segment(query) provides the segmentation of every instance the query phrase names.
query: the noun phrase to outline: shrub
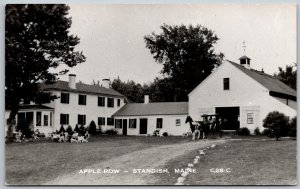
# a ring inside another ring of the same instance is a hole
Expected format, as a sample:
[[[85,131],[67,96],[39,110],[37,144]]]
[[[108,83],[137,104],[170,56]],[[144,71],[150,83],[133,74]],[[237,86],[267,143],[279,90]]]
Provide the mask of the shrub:
[[[105,130],[105,134],[112,135],[117,135],[118,133],[119,132],[115,129],[107,129],[109,130]]]
[[[262,135],[269,136],[267,137],[273,138],[274,136],[271,129],[267,128],[262,131]]]
[[[69,125],[66,130],[66,132],[70,135],[74,134],[73,133],[73,130],[71,126]]]
[[[250,132],[248,128],[244,127],[240,128],[238,131],[238,135],[246,136],[250,135]]]
[[[61,125],[59,132],[60,133],[65,133],[65,130],[63,125]]]
[[[289,118],[282,113],[281,113],[277,111],[272,111],[274,112],[270,112],[263,121],[263,127],[268,128],[272,130],[272,132],[276,138],[277,141],[281,136],[286,136],[288,135],[289,125]]]
[[[168,136],[168,133],[167,132],[163,132],[163,136],[166,137]]]
[[[288,135],[291,137],[296,137],[297,131],[297,118],[295,117],[293,117],[290,122],[289,125],[289,131]]]
[[[94,135],[98,134],[97,133],[97,128],[95,122],[92,120],[89,126],[89,131],[88,129],[89,134]]]
[[[257,126],[254,131],[255,136],[256,135],[260,135],[261,134],[259,128]]]
[[[77,123],[74,129],[74,132],[79,133],[79,128]]]
[[[99,125],[97,131],[98,134],[103,134],[104,133],[102,129],[102,127],[103,126]]]

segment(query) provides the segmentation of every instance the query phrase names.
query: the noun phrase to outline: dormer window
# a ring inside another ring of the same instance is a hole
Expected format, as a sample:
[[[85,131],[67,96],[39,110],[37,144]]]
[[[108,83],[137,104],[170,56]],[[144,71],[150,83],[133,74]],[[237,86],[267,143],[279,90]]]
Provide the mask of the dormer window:
[[[229,78],[223,78],[223,89],[225,90],[229,90],[230,86],[230,82]]]

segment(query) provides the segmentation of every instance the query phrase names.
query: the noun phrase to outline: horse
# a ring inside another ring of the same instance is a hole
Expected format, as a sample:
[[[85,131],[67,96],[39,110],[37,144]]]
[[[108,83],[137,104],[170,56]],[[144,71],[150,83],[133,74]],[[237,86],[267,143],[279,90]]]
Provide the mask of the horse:
[[[192,118],[189,116],[187,116],[185,123],[189,123],[190,124],[190,128],[192,133],[192,140],[199,140],[201,135],[201,124],[198,122],[194,122]]]

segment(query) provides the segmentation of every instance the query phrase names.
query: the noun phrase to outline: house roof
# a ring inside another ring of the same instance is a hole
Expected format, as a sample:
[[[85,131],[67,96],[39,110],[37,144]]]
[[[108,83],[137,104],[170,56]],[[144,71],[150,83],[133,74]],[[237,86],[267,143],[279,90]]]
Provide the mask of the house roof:
[[[188,114],[188,102],[158,102],[156,103],[150,103],[146,104],[142,103],[129,103],[124,106],[118,111],[112,116],[133,116],[154,115],[183,115]]]
[[[243,72],[258,82],[270,91],[290,95],[296,97],[297,95],[296,90],[292,89],[292,88],[285,84],[275,77],[261,72],[253,69],[248,69],[241,65],[231,61],[227,61]]]
[[[53,108],[43,105],[35,104],[31,105],[20,105],[19,109],[21,110],[30,109],[38,109],[49,110],[53,110]]]
[[[42,88],[45,90],[54,90],[72,92],[83,93],[87,93],[101,95],[107,95],[124,97],[125,96],[116,91],[110,88],[100,87],[102,86],[96,85],[91,85],[80,83],[76,83],[76,89],[71,89],[69,86],[67,81],[57,81],[56,83],[48,85],[42,85]]]

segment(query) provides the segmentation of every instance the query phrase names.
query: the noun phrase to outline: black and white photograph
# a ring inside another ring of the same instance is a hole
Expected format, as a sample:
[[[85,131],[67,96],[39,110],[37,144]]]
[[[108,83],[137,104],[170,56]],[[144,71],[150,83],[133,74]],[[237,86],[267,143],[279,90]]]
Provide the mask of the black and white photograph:
[[[293,186],[297,184],[297,3],[152,3],[146,4],[86,3],[46,4],[5,4],[5,85],[5,155],[5,186],[80,186],[84,185],[109,186],[253,186]]]

